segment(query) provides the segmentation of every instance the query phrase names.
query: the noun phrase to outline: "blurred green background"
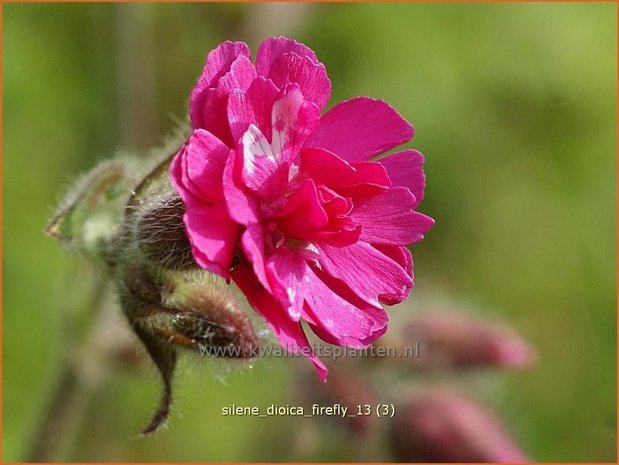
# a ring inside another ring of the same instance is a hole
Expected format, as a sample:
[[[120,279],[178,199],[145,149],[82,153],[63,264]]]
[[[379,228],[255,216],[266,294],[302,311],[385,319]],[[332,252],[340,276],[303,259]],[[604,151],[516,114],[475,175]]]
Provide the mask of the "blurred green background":
[[[28,459],[44,410],[58,381],[63,357],[72,356],[71,335],[82,330],[89,291],[97,283],[88,265],[66,255],[41,232],[67,182],[120,148],[143,149],[157,145],[187,115],[187,99],[208,51],[225,39],[247,40],[253,51],[265,37],[284,34],[310,45],[325,64],[333,84],[333,102],[363,94],[387,100],[417,127],[411,145],[426,153],[428,188],[421,210],[438,220],[424,241],[414,247],[417,300],[446,299],[476,307],[515,326],[538,350],[538,364],[530,371],[493,376],[491,389],[477,394],[496,408],[524,449],[537,461],[616,461],[616,4],[21,4],[2,4],[3,136],[2,140],[3,220],[2,460],[17,461]],[[296,418],[222,418],[219,411],[224,404],[259,405],[295,403],[291,371],[301,360],[269,360],[243,370],[187,359],[178,378],[177,402],[170,429],[153,438],[133,440],[157,400],[157,377],[150,368],[112,368],[83,397],[54,459],[69,461],[240,461],[385,460],[364,453],[350,438],[335,436],[340,444],[309,451],[296,447],[295,433],[301,428]]]

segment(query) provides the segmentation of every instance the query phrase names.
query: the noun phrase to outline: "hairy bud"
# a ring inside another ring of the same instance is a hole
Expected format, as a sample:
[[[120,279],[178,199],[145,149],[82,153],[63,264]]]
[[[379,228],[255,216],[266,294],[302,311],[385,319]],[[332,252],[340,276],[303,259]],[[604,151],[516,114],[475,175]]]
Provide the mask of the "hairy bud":
[[[167,267],[177,269],[189,268],[195,265],[189,241],[185,233],[183,218],[186,209],[179,196],[175,192],[168,196],[158,198],[158,203],[146,209],[142,209],[140,218],[137,219],[136,232],[136,240],[141,252],[145,255],[147,259],[161,264]]]
[[[82,253],[94,261],[108,263],[111,254],[117,226],[125,204],[130,187],[136,180],[134,161],[128,158],[121,158],[109,161],[105,161],[78,180],[65,197],[61,205],[44,230],[46,234],[59,240],[63,246],[72,251]]]

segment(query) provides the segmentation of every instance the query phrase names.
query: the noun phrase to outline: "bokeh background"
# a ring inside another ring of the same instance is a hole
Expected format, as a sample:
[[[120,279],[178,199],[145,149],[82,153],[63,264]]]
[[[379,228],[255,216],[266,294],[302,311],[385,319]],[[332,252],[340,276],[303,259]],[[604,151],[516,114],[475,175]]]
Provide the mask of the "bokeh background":
[[[67,182],[119,149],[141,150],[160,144],[187,114],[187,99],[208,51],[225,39],[247,40],[253,51],[265,37],[284,34],[310,45],[325,64],[333,84],[333,102],[362,94],[387,100],[416,126],[416,136],[409,145],[425,152],[428,188],[421,210],[438,220],[423,242],[413,247],[417,285],[410,305],[392,312],[420,310],[427,302],[455,302],[511,324],[538,349],[538,364],[526,372],[489,374],[485,388],[471,390],[494,408],[527,453],[537,461],[615,461],[616,429],[616,5],[612,4],[73,4],[14,4],[2,4],[2,206],[3,210],[2,383],[2,460],[17,461],[29,459],[67,357],[79,357],[74,342],[87,330],[90,295],[102,285],[88,265],[65,254],[41,232]],[[52,459],[70,461],[238,461],[389,460],[383,456],[374,456],[330,424],[319,424],[319,448],[298,447],[300,420],[293,418],[222,418],[220,408],[231,403],[260,406],[294,404],[293,371],[303,360],[268,360],[243,369],[194,359],[184,361],[178,381],[178,399],[170,428],[155,437],[135,440],[157,399],[158,381],[152,367],[119,362],[92,376],[97,381],[82,387]]]

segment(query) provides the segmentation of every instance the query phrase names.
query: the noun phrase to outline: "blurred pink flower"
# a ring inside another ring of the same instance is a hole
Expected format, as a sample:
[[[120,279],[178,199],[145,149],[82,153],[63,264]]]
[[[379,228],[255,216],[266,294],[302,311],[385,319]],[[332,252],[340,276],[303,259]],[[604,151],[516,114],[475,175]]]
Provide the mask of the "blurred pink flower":
[[[406,245],[419,241],[435,221],[415,210],[424,195],[423,155],[415,150],[400,151],[376,161],[374,157],[412,139],[413,127],[385,102],[364,97],[343,101],[320,117],[320,112],[329,100],[331,86],[325,68],[310,48],[283,37],[268,39],[259,48],[254,66],[247,45],[241,42],[224,42],[209,54],[201,76],[192,93],[190,103],[192,134],[171,163],[172,180],[185,205],[184,223],[197,264],[236,283],[258,313],[263,316],[286,349],[309,356],[324,380],[328,371],[311,349],[300,321],[305,320],[319,337],[330,343],[358,348],[367,346],[386,331],[388,316],[380,304],[397,304],[407,297],[413,284],[412,259]]]
[[[469,397],[456,392],[435,388],[430,391],[424,391],[413,396],[406,402],[397,407],[397,415],[390,432],[390,437],[396,461],[405,462],[429,462],[460,463],[473,462],[520,463],[529,461],[504,426],[491,410]]]
[[[506,325],[483,318],[478,315],[449,310],[434,309],[424,313],[419,313],[407,322],[403,330],[400,345],[407,348],[416,343],[421,343],[420,358],[397,359],[393,361],[408,363],[417,368],[437,369],[453,367],[468,368],[489,366],[517,369],[529,368],[535,362],[536,356],[535,349],[513,329]]]

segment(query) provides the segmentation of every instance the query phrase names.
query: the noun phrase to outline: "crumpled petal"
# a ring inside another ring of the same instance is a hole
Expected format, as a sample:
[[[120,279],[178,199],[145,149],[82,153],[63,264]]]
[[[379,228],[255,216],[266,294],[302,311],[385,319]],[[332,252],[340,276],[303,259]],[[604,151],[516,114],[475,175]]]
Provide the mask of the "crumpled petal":
[[[352,165],[327,150],[314,148],[306,148],[301,153],[299,171],[310,177],[318,184],[324,185],[342,194],[352,197],[362,195],[369,196],[383,192],[391,186],[391,181],[385,169],[381,164],[373,162],[359,162]]]
[[[293,194],[288,197],[288,201],[286,205],[277,215],[278,225],[282,232],[288,236],[297,239],[303,239],[307,238],[306,232],[320,229],[328,224],[329,219],[325,210],[320,202],[316,185],[312,179],[306,179]]]
[[[228,156],[224,170],[223,179],[223,185],[224,195],[229,214],[231,218],[238,223],[246,226],[259,223],[259,211],[256,199],[248,195],[242,184],[241,177],[241,170],[243,166],[243,155],[242,151],[232,151]]]
[[[384,331],[388,319],[386,313],[380,306],[356,306],[339,295],[322,281],[307,264],[302,255],[283,247],[269,257],[267,267],[271,274],[274,288],[279,301],[284,302],[291,318],[297,320],[302,316],[311,323],[318,335],[329,341],[355,348],[366,347]]]
[[[259,128],[268,140],[271,140],[271,119],[273,103],[278,95],[279,91],[271,81],[261,77],[256,78],[247,91],[239,89],[234,89],[231,93],[228,100],[227,113],[233,140],[237,142],[252,124]]]
[[[412,278],[402,266],[367,243],[361,241],[346,247],[334,247],[327,245],[318,245],[319,256],[318,260],[325,272],[344,282],[368,303],[375,306],[379,306],[379,296],[386,295],[393,296],[393,299],[400,302],[406,298],[411,287]]]
[[[248,263],[243,261],[232,271],[231,276],[235,283],[245,295],[251,305],[267,322],[272,331],[286,350],[292,353],[299,353],[309,358],[312,362],[321,380],[325,383],[328,371],[326,367],[316,355],[305,334],[299,321],[294,321],[281,306],[278,300],[261,287]]]
[[[288,52],[283,54],[274,61],[268,76],[274,83],[277,87],[282,88],[289,84],[297,84],[306,100],[315,104],[321,110],[329,100],[331,91],[331,84],[324,66],[307,56],[300,56],[293,52]]]
[[[424,157],[418,150],[405,150],[403,151],[394,153],[378,160],[386,169],[393,184],[408,187],[416,198],[413,208],[417,207],[424,197],[425,183],[425,176],[423,168],[424,162]]]
[[[200,127],[210,131],[230,147],[234,146],[235,141],[232,135],[227,116],[228,101],[230,93],[235,90],[247,90],[251,85],[257,76],[252,63],[247,57],[240,55],[231,65],[229,71],[218,80],[216,87],[207,88],[191,105],[192,124],[194,128]]]
[[[244,254],[251,264],[255,274],[261,285],[266,288],[268,292],[273,292],[271,285],[266,273],[265,258],[266,254],[265,249],[265,239],[266,233],[265,228],[261,225],[249,225],[242,234],[241,239],[241,247]]]
[[[298,155],[298,151],[310,134],[318,126],[320,119],[319,108],[305,99],[298,86],[294,85],[288,85],[282,91],[279,98],[274,102],[272,112],[272,144],[273,151],[281,162],[292,162]]]
[[[382,308],[369,305],[357,306],[342,297],[320,279],[312,268],[306,266],[303,278],[303,284],[306,302],[303,317],[311,324],[314,331],[327,342],[354,348],[364,348],[373,342],[385,332],[388,319],[388,315]]]
[[[234,42],[226,41],[208,54],[204,68],[201,75],[192,92],[190,99],[190,115],[193,128],[205,127],[203,124],[205,92],[209,89],[216,87],[220,78],[229,71],[232,64],[239,56],[250,57],[250,51],[246,43],[240,42]]]
[[[219,139],[204,129],[199,129],[194,131],[173,160],[170,169],[172,182],[182,198],[186,203],[192,199],[204,199],[223,202],[223,194],[222,177],[229,150]]]
[[[265,40],[260,46],[257,53],[256,62],[256,68],[259,74],[265,77],[269,75],[274,62],[284,53],[293,52],[302,57],[307,57],[315,63],[319,62],[314,52],[307,46],[296,41],[280,36]]]
[[[410,282],[405,292],[407,297],[414,285],[413,262],[411,253],[407,247],[386,245],[372,244],[377,250],[393,260],[401,266],[405,270],[407,275],[411,278]],[[379,297],[380,302],[387,305],[394,305],[401,302],[400,295],[384,294]]]
[[[200,266],[227,279],[234,255],[240,230],[239,226],[229,217],[225,205],[221,204],[195,206],[190,203],[184,216],[184,222],[187,230],[192,232],[189,237],[194,257]]]
[[[338,104],[328,111],[321,119],[321,126],[306,140],[305,147],[319,147],[328,150],[349,162],[358,161],[365,161],[410,140],[414,132],[413,127],[392,107],[384,101],[363,97],[358,97]]]
[[[268,262],[266,266],[270,275],[274,292],[279,301],[283,303],[291,318],[296,321],[300,320],[305,300],[305,287],[303,281],[306,265],[304,257],[298,253],[290,250],[288,247],[281,247],[268,258]]]
[[[284,190],[288,182],[289,164],[282,159],[281,154],[274,151],[270,143],[258,128],[252,124],[242,137],[243,165],[241,173],[241,177],[243,184],[257,195],[262,196],[272,196]]]
[[[408,188],[398,186],[391,188],[383,194],[362,200],[356,204],[351,216],[354,221],[362,225],[360,240],[373,244],[400,245],[414,243],[423,239],[423,235],[434,223],[433,219],[416,211],[412,210],[416,200]]]

